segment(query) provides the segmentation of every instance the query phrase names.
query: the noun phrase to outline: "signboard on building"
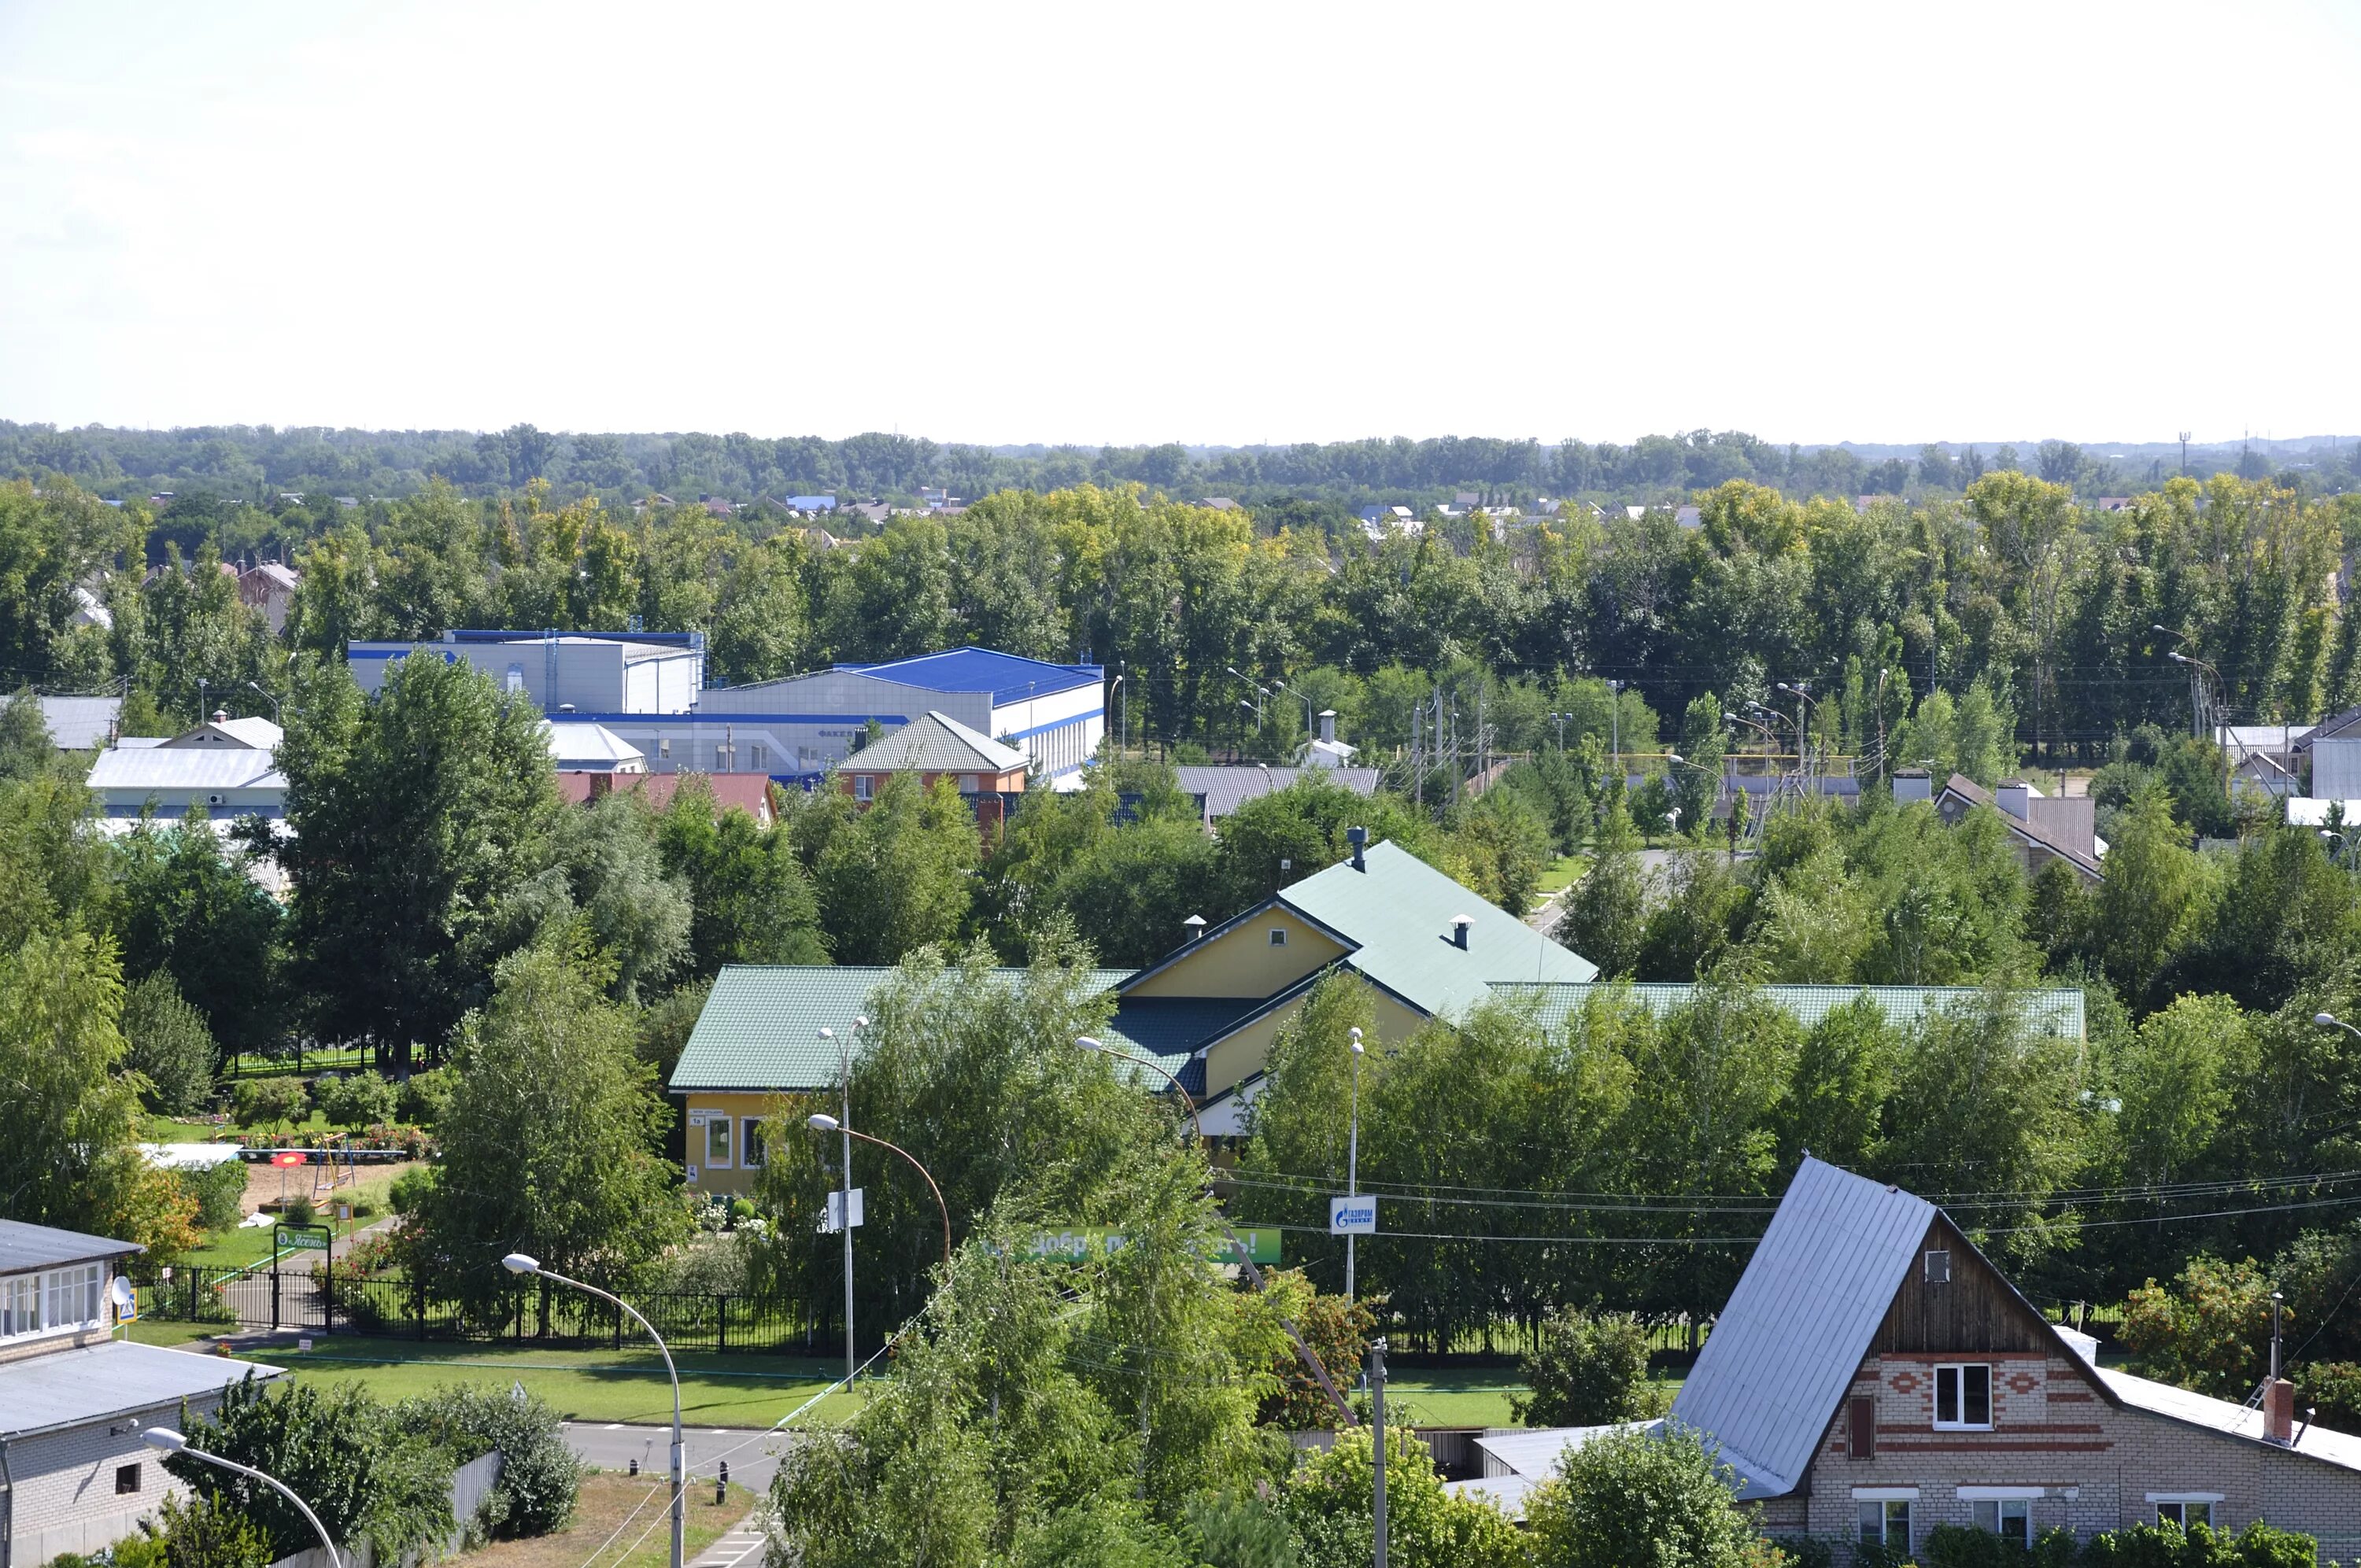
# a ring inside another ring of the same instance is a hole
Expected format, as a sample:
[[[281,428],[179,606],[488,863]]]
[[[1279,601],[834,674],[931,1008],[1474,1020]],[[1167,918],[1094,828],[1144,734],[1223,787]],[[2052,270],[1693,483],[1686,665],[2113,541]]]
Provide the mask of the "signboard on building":
[[[1329,1234],[1339,1235],[1361,1235],[1378,1234],[1377,1201],[1373,1195],[1331,1197]]]

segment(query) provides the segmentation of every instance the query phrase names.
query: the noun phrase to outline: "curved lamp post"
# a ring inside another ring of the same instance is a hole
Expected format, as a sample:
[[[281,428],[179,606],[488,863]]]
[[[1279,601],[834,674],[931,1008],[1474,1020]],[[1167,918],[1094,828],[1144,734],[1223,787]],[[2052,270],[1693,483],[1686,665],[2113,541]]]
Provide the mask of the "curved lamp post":
[[[335,1544],[313,1509],[294,1491],[268,1473],[190,1446],[185,1433],[169,1427],[149,1427],[141,1435],[147,1445],[165,1453],[180,1453],[264,1483],[290,1500],[314,1530],[327,1553],[331,1568],[345,1568]]]
[[[1206,1140],[1202,1122],[1193,1098],[1175,1076],[1155,1061],[1112,1049],[1100,1040],[1091,1036],[1078,1036],[1074,1043],[1081,1049],[1119,1057],[1125,1061],[1155,1072],[1170,1083],[1186,1106],[1201,1144]],[[1359,1424],[1349,1404],[1342,1398],[1323,1365],[1305,1343],[1292,1321],[1284,1317],[1279,1320],[1293,1343],[1300,1359],[1344,1415],[1346,1425]],[[1249,1249],[1224,1215],[1215,1214],[1231,1244],[1235,1256],[1258,1292],[1268,1291],[1267,1280],[1250,1256]]]
[[[2317,1027],[2342,1029],[2361,1038],[2361,1029],[2326,1012],[2315,1014],[2312,1021]]]
[[[1352,1073],[1350,1133],[1348,1146],[1348,1198],[1357,1197],[1357,1106],[1362,1064],[1365,1053],[1363,1030],[1356,1025],[1348,1030]],[[1348,1232],[1345,1237],[1345,1292],[1348,1306],[1356,1301],[1356,1234]]]
[[[679,1387],[676,1371],[665,1342],[643,1316],[621,1298],[592,1285],[544,1269],[533,1257],[521,1253],[511,1253],[501,1258],[501,1266],[515,1275],[534,1276],[578,1289],[614,1304],[647,1332],[664,1358],[672,1385],[674,1408],[671,1453],[670,1568],[683,1568],[685,1539],[685,1460]]]
[[[891,1151],[908,1162],[924,1179],[940,1211],[943,1234],[943,1262],[947,1272],[950,1264],[952,1249],[950,1220],[947,1205],[937,1183],[926,1167],[907,1151],[886,1140],[850,1129],[836,1117],[824,1113],[816,1113],[807,1117],[807,1124],[818,1133],[840,1133],[848,1140],[856,1139]]]

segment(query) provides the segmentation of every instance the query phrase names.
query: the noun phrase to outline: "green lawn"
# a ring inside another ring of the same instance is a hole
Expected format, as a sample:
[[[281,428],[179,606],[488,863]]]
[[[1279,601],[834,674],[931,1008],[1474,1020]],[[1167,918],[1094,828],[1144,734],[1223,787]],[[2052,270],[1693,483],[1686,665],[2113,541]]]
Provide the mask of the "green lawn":
[[[390,1189],[395,1177],[388,1173],[371,1176],[365,1173],[357,1183],[318,1194],[313,1200],[320,1223],[332,1223],[339,1251],[352,1234],[390,1212]],[[186,1255],[183,1262],[212,1267],[236,1267],[259,1263],[269,1255],[273,1229],[265,1225],[209,1233],[208,1243]],[[316,1176],[317,1167],[290,1167],[289,1193],[301,1193]],[[330,1222],[335,1203],[353,1203],[356,1216],[350,1221]]]
[[[1517,1425],[1509,1405],[1510,1395],[1525,1393],[1526,1387],[1512,1366],[1431,1369],[1407,1367],[1390,1370],[1388,1381],[1389,1421],[1399,1424],[1461,1427]],[[1676,1377],[1661,1380],[1668,1394],[1676,1394],[1682,1383]]]
[[[141,1118],[140,1136],[143,1141],[160,1143],[204,1143],[231,1135],[236,1129],[198,1121],[181,1120],[157,1113],[144,1113]]]
[[[487,1382],[504,1388],[513,1382],[544,1398],[568,1419],[591,1421],[658,1422],[671,1419],[671,1393],[661,1358],[653,1354],[559,1350],[525,1346],[499,1348],[343,1335],[315,1338],[312,1353],[275,1349],[257,1353],[255,1357],[315,1381],[364,1383],[377,1398],[392,1401],[456,1382]],[[811,1358],[730,1354],[678,1356],[684,1420],[698,1426],[767,1427],[795,1410],[832,1378],[838,1367]],[[827,1398],[802,1418],[805,1423],[842,1420],[853,1408],[853,1398],[839,1394]]]
[[[1536,888],[1536,902],[1546,898],[1573,884],[1587,869],[1590,858],[1581,853],[1558,858],[1543,872]]]

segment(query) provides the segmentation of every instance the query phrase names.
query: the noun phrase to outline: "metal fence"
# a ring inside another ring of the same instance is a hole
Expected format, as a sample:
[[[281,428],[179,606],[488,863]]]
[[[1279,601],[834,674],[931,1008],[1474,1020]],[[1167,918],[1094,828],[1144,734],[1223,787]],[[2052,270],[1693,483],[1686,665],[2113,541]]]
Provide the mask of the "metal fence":
[[[489,1312],[438,1297],[395,1274],[356,1277],[345,1271],[273,1269],[269,1272],[187,1266],[140,1291],[140,1311],[152,1319],[251,1329],[303,1330],[478,1343],[520,1342],[570,1347],[620,1347],[639,1337],[639,1328],[614,1306],[592,1297],[528,1280],[503,1293]],[[658,1292],[631,1296],[631,1301],[676,1352],[798,1353],[828,1346],[836,1330],[818,1326],[797,1306],[742,1295]]]

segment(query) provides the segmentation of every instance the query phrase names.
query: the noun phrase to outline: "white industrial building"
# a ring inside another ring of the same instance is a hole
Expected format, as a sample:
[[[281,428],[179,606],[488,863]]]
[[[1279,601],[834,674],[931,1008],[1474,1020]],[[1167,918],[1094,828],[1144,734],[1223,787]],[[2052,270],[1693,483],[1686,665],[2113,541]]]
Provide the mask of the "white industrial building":
[[[929,712],[941,712],[975,731],[1020,750],[1058,787],[1074,787],[1105,733],[1104,674],[1097,665],[1054,663],[979,648],[956,648],[881,663],[854,664],[734,687],[706,688],[704,639],[697,633],[551,633],[454,630],[434,642],[353,642],[348,651],[349,668],[365,692],[379,691],[392,662],[417,652],[469,662],[511,690],[527,693],[556,727],[598,726],[610,740],[640,753],[647,772],[760,773],[788,782],[811,782],[862,746],[872,722],[889,733]]]

